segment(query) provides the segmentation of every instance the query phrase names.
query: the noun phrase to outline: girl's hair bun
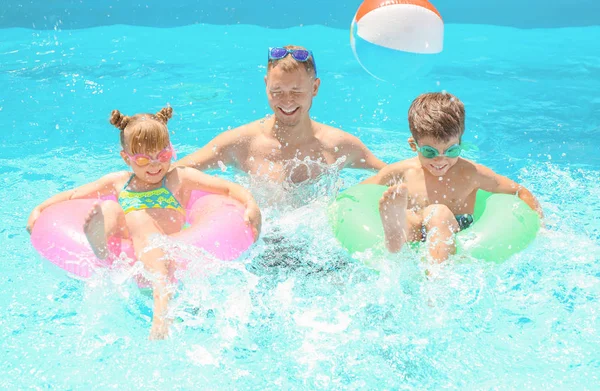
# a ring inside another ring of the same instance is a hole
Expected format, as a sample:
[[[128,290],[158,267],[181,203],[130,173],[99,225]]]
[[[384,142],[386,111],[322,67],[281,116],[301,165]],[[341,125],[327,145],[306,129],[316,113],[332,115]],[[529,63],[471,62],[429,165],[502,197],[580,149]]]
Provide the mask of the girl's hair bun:
[[[130,120],[130,117],[126,116],[125,116],[118,110],[113,110],[111,113],[110,119],[110,123],[114,125],[116,127],[121,130],[124,130]]]
[[[157,112],[156,115],[157,119],[161,122],[165,124],[167,124],[168,120],[172,117],[173,110],[172,107],[166,107]]]

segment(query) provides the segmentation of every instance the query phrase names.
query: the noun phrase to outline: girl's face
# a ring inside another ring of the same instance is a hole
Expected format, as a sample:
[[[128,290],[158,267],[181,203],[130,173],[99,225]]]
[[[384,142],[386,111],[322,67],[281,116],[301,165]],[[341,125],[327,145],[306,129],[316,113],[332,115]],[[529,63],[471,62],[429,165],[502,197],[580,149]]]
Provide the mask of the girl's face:
[[[121,155],[124,160],[132,169],[137,178],[150,184],[155,184],[161,182],[169,170],[173,153],[171,146],[168,146],[160,151],[152,151],[146,154],[131,154],[125,150],[121,151]]]

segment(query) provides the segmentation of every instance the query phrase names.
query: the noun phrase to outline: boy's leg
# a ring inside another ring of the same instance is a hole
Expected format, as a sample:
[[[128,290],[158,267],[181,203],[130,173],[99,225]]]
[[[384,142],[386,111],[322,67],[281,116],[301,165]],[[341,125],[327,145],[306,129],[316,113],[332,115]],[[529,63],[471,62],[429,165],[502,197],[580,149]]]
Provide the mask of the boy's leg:
[[[432,259],[439,263],[447,260],[450,255],[455,253],[456,250],[454,238],[454,234],[460,230],[458,224],[454,215],[448,207],[444,205],[431,205],[423,210],[423,225],[427,232],[427,244],[429,253]]]
[[[412,235],[411,219],[407,219],[407,212],[408,192],[405,184],[401,184],[395,186],[389,187],[382,196],[379,202],[379,207],[380,215],[384,230],[386,248],[392,253],[399,252],[404,244]]]
[[[112,237],[119,239],[128,237],[127,227],[124,214],[122,209],[118,203],[114,201],[104,201],[96,203],[86,217],[84,224],[84,232],[95,255],[101,259],[105,259],[109,255],[108,244],[108,240]]]

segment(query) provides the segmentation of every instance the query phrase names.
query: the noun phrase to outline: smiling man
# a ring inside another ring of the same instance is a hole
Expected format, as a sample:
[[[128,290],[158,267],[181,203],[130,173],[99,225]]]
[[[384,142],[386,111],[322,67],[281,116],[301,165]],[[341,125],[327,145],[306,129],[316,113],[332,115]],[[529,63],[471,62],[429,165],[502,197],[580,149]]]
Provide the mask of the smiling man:
[[[261,119],[220,134],[202,148],[179,161],[178,165],[189,166],[201,170],[213,168],[222,163],[227,166],[234,166],[253,176],[267,177],[270,181],[299,183],[314,179],[323,173],[325,166],[337,163],[342,168],[382,169],[386,164],[373,155],[365,145],[356,137],[339,129],[311,120],[309,112],[320,85],[313,53],[305,48],[297,46],[269,48],[267,72],[265,79],[268,101],[274,115],[266,119]],[[289,164],[297,160],[320,163],[313,165]]]

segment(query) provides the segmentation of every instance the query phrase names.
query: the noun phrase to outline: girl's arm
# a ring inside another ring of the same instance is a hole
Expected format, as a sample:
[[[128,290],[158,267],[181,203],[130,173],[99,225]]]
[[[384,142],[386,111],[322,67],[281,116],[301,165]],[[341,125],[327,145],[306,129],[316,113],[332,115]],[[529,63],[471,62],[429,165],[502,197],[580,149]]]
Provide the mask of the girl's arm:
[[[246,189],[240,185],[217,177],[211,176],[195,169],[185,168],[179,168],[182,180],[182,185],[191,190],[200,190],[216,194],[228,196],[240,202],[246,208],[244,220],[252,226],[254,234],[255,242],[260,234],[262,219],[260,210],[252,194]]]
[[[116,195],[116,186],[117,182],[121,182],[130,173],[122,172],[108,174],[94,182],[83,185],[74,189],[62,192],[48,199],[37,206],[34,209],[30,215],[27,225],[27,231],[31,233],[35,222],[43,210],[50,206],[67,200],[91,198],[99,198],[103,196]]]

